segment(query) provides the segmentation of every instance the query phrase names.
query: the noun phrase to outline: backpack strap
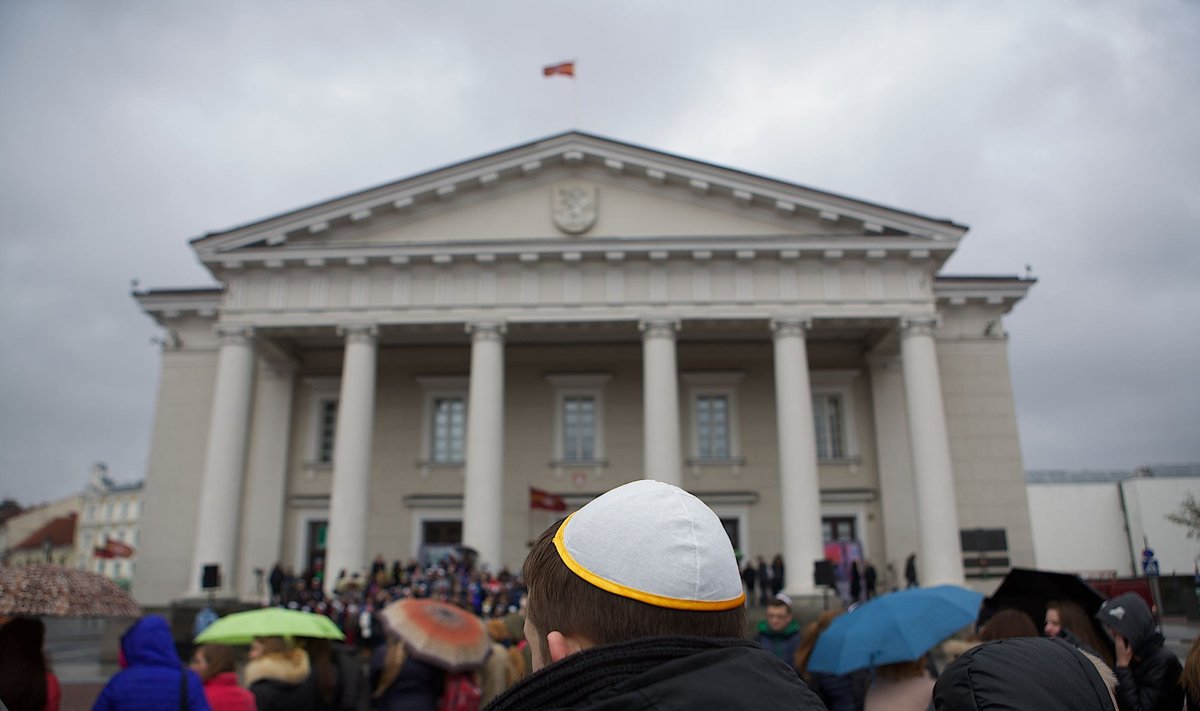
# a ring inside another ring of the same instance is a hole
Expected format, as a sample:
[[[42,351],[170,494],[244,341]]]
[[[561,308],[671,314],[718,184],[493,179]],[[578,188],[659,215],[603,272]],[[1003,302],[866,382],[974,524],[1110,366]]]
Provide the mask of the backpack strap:
[[[188,711],[188,694],[187,671],[184,667],[181,671],[181,683],[180,688],[179,711]]]

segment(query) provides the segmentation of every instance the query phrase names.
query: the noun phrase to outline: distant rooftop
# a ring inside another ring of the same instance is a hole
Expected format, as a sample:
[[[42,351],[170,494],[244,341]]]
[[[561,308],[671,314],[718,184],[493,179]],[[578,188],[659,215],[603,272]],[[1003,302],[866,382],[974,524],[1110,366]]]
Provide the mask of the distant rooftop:
[[[1143,465],[1134,469],[1090,470],[1026,470],[1026,483],[1035,484],[1090,483],[1114,483],[1134,478],[1175,478],[1200,477],[1200,462],[1196,463],[1164,464]]]

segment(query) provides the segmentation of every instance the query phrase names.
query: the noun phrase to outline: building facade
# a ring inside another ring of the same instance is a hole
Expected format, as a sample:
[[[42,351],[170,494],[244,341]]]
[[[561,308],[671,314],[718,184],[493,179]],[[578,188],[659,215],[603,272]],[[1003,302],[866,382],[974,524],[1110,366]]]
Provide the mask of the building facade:
[[[1167,519],[1168,514],[1176,513],[1187,496],[1200,497],[1200,464],[1147,465],[1132,471],[1032,471],[1028,473],[1028,495],[1037,562],[1044,568],[1078,573],[1087,577],[1101,578],[1143,576],[1143,552],[1148,547],[1152,550],[1161,575],[1188,575],[1200,569],[1200,542],[1189,538],[1185,527]],[[1074,511],[1088,511],[1087,517],[1071,515]]]
[[[124,586],[130,585],[136,568],[137,551],[141,541],[140,526],[143,482],[117,484],[109,477],[107,466],[99,462],[92,467],[88,485],[82,495],[80,516],[76,542],[78,567],[101,574]]]
[[[964,226],[573,131],[194,240],[191,245],[220,287],[139,292],[135,298],[165,333],[134,596],[149,606],[200,593],[201,569],[216,564],[222,573],[220,594],[256,598],[259,574],[278,560],[295,568],[360,569],[377,553],[404,560],[463,544],[490,566],[519,567],[529,542],[560,514],[530,509],[530,487],[558,494],[573,508],[615,485],[645,476],[679,484],[706,500],[724,520],[737,549],[748,555],[784,556],[790,592],[813,592],[813,567],[827,539],[860,541],[868,559],[897,568],[915,551],[924,582],[960,582],[979,573],[960,545],[961,531],[1003,531],[1005,560],[1032,566],[1033,550],[1002,319],[1033,283],[1016,277],[951,277],[938,274],[966,232]]]
[[[52,540],[50,562],[74,566],[75,554],[73,539],[82,498],[76,494],[47,503],[33,506],[15,513],[9,509],[10,514],[0,527],[0,565],[17,566],[35,562],[46,562],[46,552],[42,547],[47,537]],[[64,533],[69,527],[71,542],[64,542]]]

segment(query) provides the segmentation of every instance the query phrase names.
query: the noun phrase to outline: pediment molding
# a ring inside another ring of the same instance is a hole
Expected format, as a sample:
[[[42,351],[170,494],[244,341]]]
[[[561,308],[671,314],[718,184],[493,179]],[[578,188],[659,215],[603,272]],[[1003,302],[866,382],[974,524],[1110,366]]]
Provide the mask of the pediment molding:
[[[217,267],[235,254],[263,251],[290,252],[298,239],[335,232],[340,226],[359,225],[381,218],[394,219],[453,209],[463,198],[484,196],[498,187],[530,183],[552,171],[602,171],[611,178],[648,190],[684,192],[725,208],[733,208],[779,222],[817,221],[842,235],[923,242],[926,247],[953,249],[967,228],[947,220],[932,218],[583,133],[569,132],[313,205],[227,231],[203,236],[191,242],[202,262]],[[340,249],[334,245],[326,245],[324,251]]]

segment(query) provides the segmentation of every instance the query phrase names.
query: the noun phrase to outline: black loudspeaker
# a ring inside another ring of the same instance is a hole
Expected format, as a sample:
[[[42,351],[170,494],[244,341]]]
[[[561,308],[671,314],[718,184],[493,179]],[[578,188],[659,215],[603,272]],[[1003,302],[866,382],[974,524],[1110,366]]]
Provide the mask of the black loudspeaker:
[[[214,563],[209,565],[204,565],[202,570],[201,587],[205,590],[216,589],[221,587],[221,579],[219,566]]]
[[[814,581],[816,585],[822,585],[832,587],[836,587],[836,579],[833,562],[829,560],[818,560],[814,562]]]

